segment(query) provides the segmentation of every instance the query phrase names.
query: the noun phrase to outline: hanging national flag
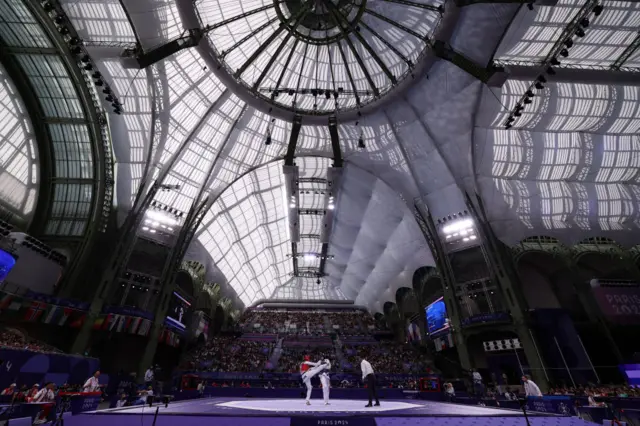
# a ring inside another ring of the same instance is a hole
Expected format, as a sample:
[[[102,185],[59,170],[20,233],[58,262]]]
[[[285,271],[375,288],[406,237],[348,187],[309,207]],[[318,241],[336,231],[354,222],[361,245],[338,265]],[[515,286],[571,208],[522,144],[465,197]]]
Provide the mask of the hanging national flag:
[[[4,310],[4,309],[8,308],[12,301],[13,297],[13,295],[6,293],[0,293],[0,310]]]
[[[38,302],[32,302],[28,310],[27,311],[24,319],[27,321],[36,321],[45,311],[48,305],[46,303]]]
[[[101,316],[97,318],[96,318],[93,325],[93,329],[96,330],[102,329],[105,323],[106,316]]]
[[[57,319],[56,324],[60,326],[66,325],[65,324],[74,311],[73,309],[69,308],[63,308],[62,311],[62,315]]]
[[[123,315],[120,315],[118,319],[117,324],[115,328],[117,332],[121,332],[125,329],[125,325],[127,321],[127,316]]]
[[[67,321],[69,321],[69,326],[73,328],[80,328],[85,321],[86,319],[86,314],[85,314],[80,311],[76,311],[71,313],[71,318]]]
[[[121,315],[117,314],[116,315],[112,314],[111,313],[108,317],[108,323],[105,323],[105,328],[108,328],[109,331],[115,331],[117,323]]]
[[[49,310],[45,316],[43,316],[43,323],[47,323],[48,324],[53,323],[58,315],[62,312],[62,308],[56,305],[50,305],[50,309]]]
[[[136,334],[140,325],[142,321],[142,318],[138,317],[133,317],[131,323],[127,329],[129,333],[134,334]]]
[[[137,332],[138,335],[146,336],[149,333],[151,325],[151,321],[150,321],[146,319],[142,319],[142,320]]]
[[[127,316],[126,319],[124,326],[124,330],[121,331],[129,331],[131,327],[132,323],[134,319],[133,317]]]
[[[103,323],[102,325],[102,329],[105,330],[111,330],[111,325],[114,321],[116,317],[116,315],[112,314],[108,314],[105,318]]]

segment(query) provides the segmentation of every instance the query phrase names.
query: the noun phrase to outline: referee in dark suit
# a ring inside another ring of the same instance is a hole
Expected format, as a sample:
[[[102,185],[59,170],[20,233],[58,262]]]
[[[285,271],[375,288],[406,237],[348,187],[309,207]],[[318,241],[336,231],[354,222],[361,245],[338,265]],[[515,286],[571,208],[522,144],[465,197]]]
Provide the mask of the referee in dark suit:
[[[366,359],[362,359],[361,366],[363,381],[367,386],[369,399],[368,404],[364,407],[372,407],[372,399],[375,399],[375,406],[380,406],[377,394],[376,387],[376,380],[375,376],[374,371],[371,365]]]

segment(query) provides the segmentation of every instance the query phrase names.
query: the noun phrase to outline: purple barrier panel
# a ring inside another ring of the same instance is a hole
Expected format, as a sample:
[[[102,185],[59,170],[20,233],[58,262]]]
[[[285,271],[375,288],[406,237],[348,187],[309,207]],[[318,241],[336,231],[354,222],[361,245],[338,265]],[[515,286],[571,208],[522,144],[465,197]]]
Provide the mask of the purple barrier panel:
[[[118,415],[82,414],[65,419],[65,426],[113,426],[116,424],[119,426],[150,426],[154,424],[153,410],[148,414],[142,415]],[[215,426],[290,426],[290,419],[286,417],[217,417],[215,420]],[[203,424],[209,424],[212,418],[205,418],[198,416],[180,416],[173,415],[169,416],[158,416],[154,426],[203,426]]]
[[[375,419],[377,426],[494,426],[498,424],[501,426],[521,426],[525,423],[522,417],[503,417],[498,420],[494,417],[490,416],[479,417],[475,416],[462,416],[452,417],[445,416],[441,417],[379,417]],[[594,424],[575,417],[561,417],[550,416],[546,417],[530,417],[528,423],[532,426],[594,426]]]

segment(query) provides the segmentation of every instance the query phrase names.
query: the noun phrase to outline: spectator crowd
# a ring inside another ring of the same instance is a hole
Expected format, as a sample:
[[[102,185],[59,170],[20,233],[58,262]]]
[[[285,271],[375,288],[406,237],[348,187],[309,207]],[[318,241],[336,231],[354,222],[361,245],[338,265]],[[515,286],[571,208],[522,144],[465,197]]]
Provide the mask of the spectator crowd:
[[[29,338],[17,330],[8,328],[0,331],[0,347],[4,348],[30,350],[34,352],[49,353],[61,353],[61,351],[51,346],[39,341]]]

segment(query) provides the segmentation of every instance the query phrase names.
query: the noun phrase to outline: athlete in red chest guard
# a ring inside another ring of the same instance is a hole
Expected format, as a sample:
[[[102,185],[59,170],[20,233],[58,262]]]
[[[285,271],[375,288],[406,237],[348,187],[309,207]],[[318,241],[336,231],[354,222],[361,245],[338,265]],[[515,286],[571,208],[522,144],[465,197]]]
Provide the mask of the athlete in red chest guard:
[[[303,362],[300,367],[301,377],[307,389],[306,401],[306,405],[310,405],[310,399],[312,391],[311,379],[322,371],[330,368],[330,364],[328,360],[316,362],[311,362],[309,356],[305,356]]]

